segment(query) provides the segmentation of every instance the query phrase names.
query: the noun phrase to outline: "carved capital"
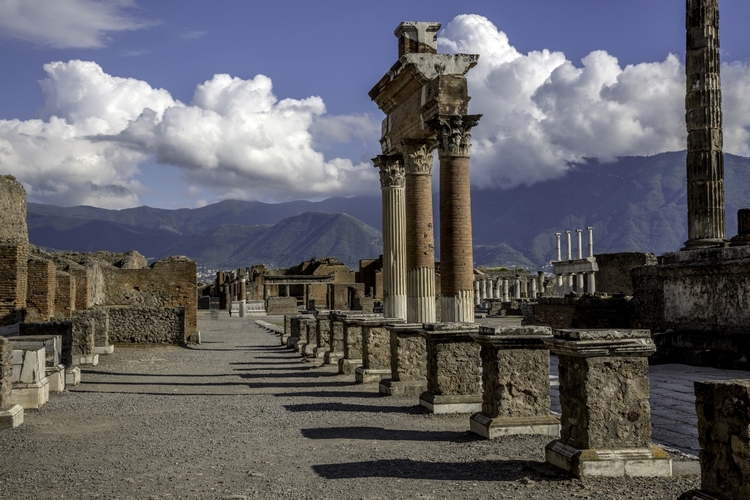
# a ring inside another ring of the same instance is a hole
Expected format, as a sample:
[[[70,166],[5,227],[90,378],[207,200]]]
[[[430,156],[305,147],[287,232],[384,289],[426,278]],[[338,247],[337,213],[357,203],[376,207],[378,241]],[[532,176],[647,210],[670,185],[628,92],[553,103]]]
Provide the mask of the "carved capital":
[[[428,126],[437,133],[439,156],[470,156],[471,136],[471,129],[477,125],[482,115],[445,115],[435,117],[429,121]]]
[[[379,169],[381,184],[381,188],[403,188],[405,185],[404,178],[405,174],[403,157],[399,155],[379,155],[372,159],[375,167]]]
[[[399,149],[403,156],[407,175],[431,175],[433,160],[432,152],[436,148],[437,144],[433,139],[428,141],[412,142],[404,142]]]

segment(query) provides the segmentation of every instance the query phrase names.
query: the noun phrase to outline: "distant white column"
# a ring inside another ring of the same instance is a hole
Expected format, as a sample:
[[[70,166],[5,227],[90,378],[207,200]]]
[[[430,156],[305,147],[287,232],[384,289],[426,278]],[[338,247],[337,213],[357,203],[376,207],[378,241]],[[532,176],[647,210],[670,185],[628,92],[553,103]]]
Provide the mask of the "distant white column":
[[[578,244],[578,260],[583,259],[582,246],[582,230],[580,229],[576,229]]]
[[[561,233],[555,233],[556,239],[557,260],[558,262],[562,260],[561,257]]]
[[[493,288],[494,292],[493,294],[493,298],[498,299],[502,299],[502,282],[501,278],[497,278],[493,283]]]
[[[530,299],[535,299],[537,296],[537,280],[532,276],[530,280],[529,281],[529,294],[528,294]]]
[[[595,277],[595,272],[589,272],[588,275],[588,293],[593,295],[594,294],[596,290]]]
[[[588,251],[589,257],[593,257],[594,256],[593,249],[593,227],[589,227],[587,228],[588,232]]]
[[[555,277],[555,286],[557,295],[560,297],[564,296],[565,291],[564,286],[564,282],[565,282],[563,274],[557,274]]]
[[[544,280],[545,280],[544,273],[543,271],[539,271],[537,276],[538,284],[538,292],[539,296],[543,295],[545,291]]]
[[[514,280],[514,298],[517,300],[521,298],[521,284],[520,277],[516,276]]]
[[[567,259],[568,261],[572,260],[572,246],[571,235],[571,231],[566,231],[567,245]]]
[[[577,287],[576,291],[582,294],[584,291],[584,273],[578,273],[576,274],[577,282]]]
[[[502,298],[503,302],[508,302],[509,300],[509,281],[507,278],[503,278],[502,283]]]
[[[475,294],[474,292],[475,300],[475,307],[479,307],[481,304],[480,285],[480,281],[475,279],[474,284],[474,288]]]

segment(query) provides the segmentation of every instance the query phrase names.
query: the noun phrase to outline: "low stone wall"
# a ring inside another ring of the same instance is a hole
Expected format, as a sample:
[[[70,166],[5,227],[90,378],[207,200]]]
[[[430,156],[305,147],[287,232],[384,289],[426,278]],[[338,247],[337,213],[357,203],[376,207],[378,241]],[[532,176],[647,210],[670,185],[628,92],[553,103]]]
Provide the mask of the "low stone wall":
[[[630,328],[630,300],[624,297],[599,297],[585,296],[583,297],[546,298],[539,298],[538,303],[531,306],[531,317],[525,323],[542,326],[548,326],[554,329],[579,328]]]
[[[266,301],[266,311],[268,315],[274,315],[295,314],[298,312],[297,305],[297,299],[294,297],[269,297]]]
[[[87,311],[94,321],[94,339],[96,347],[103,347],[109,345],[109,314],[107,308],[98,307],[90,309]]]
[[[619,294],[623,294],[629,296],[633,296],[633,287],[630,271],[637,267],[647,265],[656,265],[658,260],[653,253],[633,252],[622,252],[620,253],[599,254],[595,255],[599,270],[596,274],[596,290],[610,295]]]
[[[122,307],[113,306],[100,308],[107,310],[109,319],[109,343],[148,343],[181,344],[185,343],[185,330],[186,326],[185,309],[181,307]]]

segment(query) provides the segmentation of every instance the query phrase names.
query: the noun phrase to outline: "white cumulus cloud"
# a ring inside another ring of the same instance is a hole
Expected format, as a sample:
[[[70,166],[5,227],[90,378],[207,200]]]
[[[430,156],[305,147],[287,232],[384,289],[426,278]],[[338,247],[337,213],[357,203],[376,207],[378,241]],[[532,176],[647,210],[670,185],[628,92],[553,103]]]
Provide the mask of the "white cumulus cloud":
[[[138,205],[138,193],[146,189],[137,180],[139,164],[150,159],[180,168],[190,183],[220,193],[219,198],[257,199],[274,201],[359,193],[376,190],[379,185],[373,168],[365,163],[354,164],[351,160],[338,158],[328,160],[314,147],[312,131],[318,119],[349,122],[348,117],[328,117],[322,99],[315,97],[279,100],[273,93],[271,80],[261,74],[248,81],[220,74],[198,86],[189,105],[174,100],[166,90],[153,88],[144,81],[108,75],[94,62],[71,61],[46,64],[44,68],[48,76],[41,84],[45,97],[41,120],[0,120],[0,171],[13,174],[26,186],[32,199],[61,205],[84,204],[115,208]]]
[[[605,160],[621,156],[653,154],[687,148],[684,115],[685,78],[683,65],[675,55],[668,55],[664,61],[621,66],[616,58],[604,51],[593,51],[577,65],[566,59],[563,53],[544,50],[522,54],[513,47],[505,34],[486,18],[476,15],[461,15],[453,19],[440,35],[439,43],[447,52],[480,53],[479,65],[468,73],[471,112],[484,114],[479,126],[473,130],[472,182],[481,187],[513,187],[563,175],[569,164],[590,156]],[[736,63],[722,66],[724,104],[725,152],[747,155],[750,136],[750,70],[747,65]]]
[[[134,7],[133,0],[0,0],[0,37],[23,40],[55,48],[99,48],[108,44],[108,33],[129,30],[136,30],[155,25],[154,22],[138,19],[129,13],[128,9]]]

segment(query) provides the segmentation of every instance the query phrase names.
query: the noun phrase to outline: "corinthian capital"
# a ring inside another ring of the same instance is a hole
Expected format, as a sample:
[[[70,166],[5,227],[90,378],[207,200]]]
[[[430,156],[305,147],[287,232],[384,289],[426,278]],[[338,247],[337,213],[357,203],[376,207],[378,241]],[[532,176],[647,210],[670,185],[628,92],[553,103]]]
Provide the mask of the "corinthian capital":
[[[439,156],[470,156],[471,136],[471,129],[477,125],[482,115],[442,115],[431,119],[428,124],[430,128],[437,133]]]
[[[372,159],[375,167],[379,169],[381,184],[381,188],[387,188],[391,187],[404,188],[404,164],[403,157],[399,155],[379,155]]]
[[[433,156],[432,152],[436,148],[437,144],[435,140],[425,140],[427,141],[411,142],[413,141],[404,142],[399,149],[404,158],[405,168],[407,175],[430,175],[433,163]]]

